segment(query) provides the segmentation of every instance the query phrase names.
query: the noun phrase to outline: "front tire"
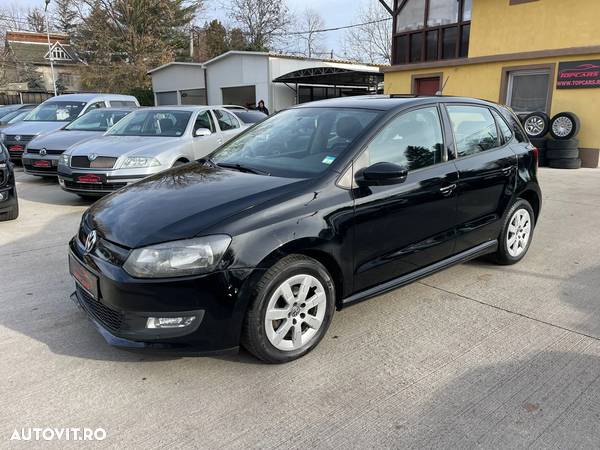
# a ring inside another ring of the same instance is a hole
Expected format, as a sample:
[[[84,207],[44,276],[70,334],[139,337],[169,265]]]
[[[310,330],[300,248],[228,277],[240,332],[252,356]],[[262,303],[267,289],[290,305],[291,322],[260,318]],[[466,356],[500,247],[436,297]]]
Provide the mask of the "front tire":
[[[518,199],[512,206],[506,216],[499,239],[499,246],[494,258],[497,263],[503,265],[510,265],[515,264],[521,260],[526,254],[531,243],[535,226],[535,216],[531,205],[525,199]]]
[[[278,262],[268,270],[257,284],[252,302],[247,312],[242,335],[242,345],[257,358],[269,363],[284,363],[300,358],[316,347],[325,334],[330,324],[335,308],[335,288],[332,278],[324,266],[314,259],[301,255],[289,255]]]

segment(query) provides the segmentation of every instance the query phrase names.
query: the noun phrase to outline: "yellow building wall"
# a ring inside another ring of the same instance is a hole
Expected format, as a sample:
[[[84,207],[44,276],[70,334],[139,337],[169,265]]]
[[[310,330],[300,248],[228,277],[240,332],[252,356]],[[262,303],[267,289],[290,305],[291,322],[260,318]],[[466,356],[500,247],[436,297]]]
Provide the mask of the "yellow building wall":
[[[557,63],[557,71],[559,61],[600,60],[600,54],[582,56],[499,62],[467,65],[452,67],[392,72],[386,72],[384,76],[384,89],[387,94],[402,94],[411,93],[412,87],[412,75],[443,73],[445,85],[444,94],[479,98],[499,102],[503,67],[520,66],[539,64]],[[551,114],[568,111],[576,113],[581,120],[582,128],[578,137],[582,148],[600,149],[600,89],[570,89],[558,90],[554,88],[552,99]],[[556,87],[556,72],[552,84]]]
[[[600,45],[600,0],[542,0],[510,6],[509,0],[473,0],[472,19],[469,50],[469,57],[574,47]]]

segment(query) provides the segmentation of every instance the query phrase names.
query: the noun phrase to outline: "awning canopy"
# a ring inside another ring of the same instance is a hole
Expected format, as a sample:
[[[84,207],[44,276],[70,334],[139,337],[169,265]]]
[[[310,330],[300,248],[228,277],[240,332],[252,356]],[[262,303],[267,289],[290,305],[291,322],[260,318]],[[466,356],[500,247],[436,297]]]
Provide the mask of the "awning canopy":
[[[273,82],[291,84],[309,84],[333,86],[346,86],[375,87],[381,82],[383,82],[383,73],[372,71],[364,71],[333,67],[316,67],[312,68],[298,70],[281,76],[273,80]]]

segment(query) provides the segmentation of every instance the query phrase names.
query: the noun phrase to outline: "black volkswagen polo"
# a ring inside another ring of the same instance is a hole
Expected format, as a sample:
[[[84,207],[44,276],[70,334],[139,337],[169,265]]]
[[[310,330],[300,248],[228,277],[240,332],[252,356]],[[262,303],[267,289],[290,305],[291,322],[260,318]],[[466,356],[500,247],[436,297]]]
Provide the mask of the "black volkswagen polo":
[[[10,160],[10,156],[8,151],[4,145],[0,142],[0,221],[5,221],[17,219],[19,214],[18,200],[17,195],[13,164]]]
[[[211,154],[208,158],[163,172],[121,190],[97,202],[84,214],[78,234],[70,243],[70,270],[77,283],[72,299],[84,309],[110,344],[127,347],[165,348],[207,353],[237,349],[241,345],[266,362],[286,362],[302,356],[314,348],[326,333],[335,310],[398,287],[456,263],[489,254],[500,264],[513,264],[525,257],[541,207],[541,193],[537,181],[537,151],[529,142],[517,118],[507,108],[480,100],[446,97],[398,97],[378,96],[328,100],[294,107],[261,122]]]

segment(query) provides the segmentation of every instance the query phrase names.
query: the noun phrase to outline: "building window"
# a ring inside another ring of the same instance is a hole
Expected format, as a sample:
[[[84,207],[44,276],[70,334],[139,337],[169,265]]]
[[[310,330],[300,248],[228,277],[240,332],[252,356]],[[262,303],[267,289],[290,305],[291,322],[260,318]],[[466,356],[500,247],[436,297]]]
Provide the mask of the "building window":
[[[395,8],[397,12],[394,18],[393,52],[392,59],[392,64],[402,64],[467,57],[469,43],[472,0],[395,0]]]
[[[50,52],[46,56],[47,59],[50,56],[52,60],[71,60],[71,58],[67,53],[62,46],[57,43],[52,47],[52,48]]]
[[[526,113],[542,111],[549,111],[550,102],[549,93],[551,89],[551,73],[549,69],[542,69],[540,70],[524,70],[508,72],[508,80],[506,102],[514,111],[521,113]]]
[[[157,106],[168,105],[178,105],[178,95],[176,91],[171,91],[169,92],[155,92]]]

